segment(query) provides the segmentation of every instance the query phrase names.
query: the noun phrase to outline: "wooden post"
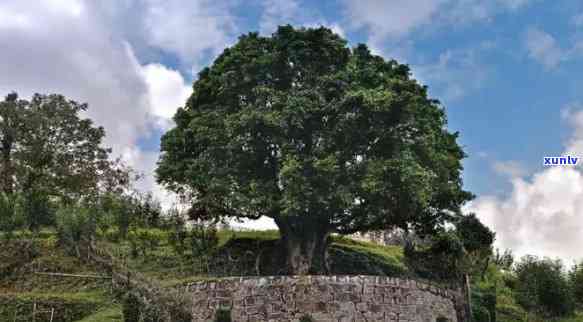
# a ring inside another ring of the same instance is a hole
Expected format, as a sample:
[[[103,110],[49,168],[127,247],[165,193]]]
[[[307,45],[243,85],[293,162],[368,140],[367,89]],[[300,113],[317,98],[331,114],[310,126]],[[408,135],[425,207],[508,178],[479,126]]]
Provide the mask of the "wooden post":
[[[50,322],[53,322],[54,312],[54,307],[53,309],[52,307],[51,312]]]
[[[467,303],[466,304],[466,308],[468,316],[468,321],[472,321],[473,319],[473,315],[471,303],[471,288],[469,276],[470,275],[466,274],[464,276],[465,287],[466,299]]]

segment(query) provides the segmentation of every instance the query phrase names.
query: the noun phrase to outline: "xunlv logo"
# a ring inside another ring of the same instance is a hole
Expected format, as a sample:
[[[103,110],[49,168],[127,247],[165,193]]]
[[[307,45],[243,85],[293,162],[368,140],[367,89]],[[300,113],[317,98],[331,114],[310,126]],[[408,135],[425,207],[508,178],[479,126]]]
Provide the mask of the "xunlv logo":
[[[579,157],[565,156],[563,157],[544,157],[544,161],[543,165],[546,166],[571,165],[577,165]]]

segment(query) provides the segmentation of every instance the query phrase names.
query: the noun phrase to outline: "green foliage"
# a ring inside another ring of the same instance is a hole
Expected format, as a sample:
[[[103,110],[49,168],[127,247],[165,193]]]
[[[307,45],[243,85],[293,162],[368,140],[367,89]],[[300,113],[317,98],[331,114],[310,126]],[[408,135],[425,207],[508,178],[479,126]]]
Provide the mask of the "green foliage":
[[[16,230],[24,228],[25,218],[23,206],[23,202],[22,198],[20,194],[8,194],[0,191],[0,232],[3,232],[5,238],[10,239],[14,237],[14,233]]]
[[[155,251],[159,246],[161,241],[167,239],[166,234],[158,229],[146,229],[136,228],[138,229],[131,230],[128,235],[127,238],[132,248],[132,256],[136,257],[140,255],[147,257],[149,253]]]
[[[463,245],[458,236],[452,231],[448,231],[439,233],[432,237],[431,244],[427,247],[416,249],[414,245],[410,243],[406,244],[404,251],[407,266],[419,276],[423,278],[448,282],[452,282],[460,281],[462,275],[461,260],[464,255]]]
[[[229,309],[218,309],[216,312],[216,316],[214,320],[214,322],[230,322],[232,321],[231,314],[231,310]]]
[[[83,237],[94,236],[94,222],[91,209],[78,205],[71,205],[69,206],[64,206],[58,209],[56,217],[56,226],[59,239],[63,244],[73,248],[75,248],[82,239]]]
[[[23,211],[25,218],[27,228],[36,231],[43,225],[51,225],[55,224],[55,206],[51,201],[47,192],[36,188],[24,192],[23,197]]]
[[[472,295],[471,293],[473,320],[475,322],[492,322],[496,321],[496,288],[485,288],[477,286],[472,288]]]
[[[475,214],[468,214],[470,215],[461,216],[456,223],[456,232],[463,244],[465,251],[469,253],[475,253],[485,251],[490,253],[490,248],[494,240],[495,234],[477,218]]]
[[[496,252],[493,259],[495,264],[501,269],[508,271],[510,271],[514,263],[514,257],[511,250],[507,249],[501,254],[499,249],[496,249]]]
[[[188,236],[185,225],[186,223],[184,219],[181,215],[178,210],[174,209],[170,213],[168,223],[170,229],[170,233],[168,235],[168,243],[172,248],[178,255],[182,256],[187,248],[186,240]]]
[[[13,322],[16,315],[18,321],[33,321],[32,317],[33,305],[36,303],[39,310],[45,311],[54,308],[56,313],[53,321],[71,322],[78,321],[88,315],[93,313],[101,303],[93,299],[67,294],[37,294],[22,293],[18,294],[0,294],[0,322]],[[43,312],[35,316],[35,322],[50,322],[50,314]]]
[[[412,243],[407,243],[405,247],[405,256],[409,267],[419,275],[425,278],[454,282],[459,282],[464,274],[475,275],[482,275],[487,268],[492,253],[491,246],[494,240],[494,234],[489,228],[482,224],[474,214],[459,216],[455,222],[455,228],[441,231],[430,237],[429,245],[418,246]]]
[[[139,194],[135,199],[135,216],[137,221],[140,226],[144,227],[148,227],[157,228],[161,226],[162,215],[162,211],[160,203],[155,199],[151,193],[147,193],[145,194]]]
[[[315,322],[313,318],[308,314],[305,314],[307,315],[303,315],[300,319],[299,322]]]
[[[515,293],[517,300],[526,310],[537,313],[545,317],[556,317],[569,315],[574,312],[574,298],[569,283],[568,278],[564,272],[562,263],[559,261],[553,261],[549,259],[542,259],[532,256],[525,256],[520,262],[516,264],[515,271],[517,282]]]
[[[91,315],[86,317],[78,322],[119,322],[123,321],[123,314],[120,305],[110,305],[112,306],[107,306],[101,309],[95,313]]]
[[[127,265],[133,270],[139,271],[149,277],[163,281],[164,285],[173,286],[185,283],[213,277],[234,276],[264,275],[281,274],[282,266],[285,259],[279,244],[279,235],[276,230],[266,231],[249,231],[218,230],[217,235],[219,242],[216,250],[205,258],[193,257],[190,248],[190,232],[186,231],[185,243],[187,248],[180,254],[171,243],[173,231],[161,231],[161,244],[154,250],[149,252],[147,257],[141,256],[131,257],[132,248],[128,240],[120,240],[112,242],[105,241],[101,244],[119,258],[127,261]],[[331,274],[401,276],[409,276],[410,272],[404,264],[403,251],[401,247],[395,246],[383,246],[367,242],[355,241],[346,237],[335,236],[331,238],[330,252]],[[157,234],[158,230],[152,229],[153,233]],[[259,272],[256,269],[259,262]]]
[[[129,293],[124,296],[122,306],[122,310],[124,322],[140,322],[140,310],[141,304],[136,296],[131,293]]]
[[[194,202],[190,217],[203,220],[228,217],[257,219],[263,215],[274,218],[289,246],[288,253],[300,249],[325,249],[325,245],[307,245],[321,242],[332,231],[342,233],[389,228],[414,226],[417,230],[427,232],[449,220],[472,195],[462,189],[461,172],[464,153],[456,141],[458,134],[447,132],[445,112],[439,102],[428,97],[426,88],[410,77],[409,67],[371,54],[364,44],[350,50],[345,40],[324,27],[313,29],[297,29],[283,25],[270,37],[263,37],[256,33],[241,36],[236,44],[222,53],[211,66],[201,71],[184,108],[179,108],[174,118],[177,126],[164,134],[161,144],[161,159],[156,171],[160,182],[176,192],[187,193]],[[313,254],[300,254],[310,261]],[[289,256],[290,261],[301,256]]]
[[[13,93],[0,102],[0,142],[2,149],[0,156],[0,190],[9,195],[18,194],[23,198],[22,208],[27,228],[37,231],[44,225],[54,225],[56,204],[68,204],[80,201],[96,200],[99,194],[106,192],[120,193],[130,182],[130,170],[118,160],[113,161],[109,160],[110,150],[101,146],[105,133],[103,128],[95,126],[92,121],[81,117],[88,105],[65,99],[63,95],[47,95],[35,94],[30,101],[19,99],[17,94]]]
[[[15,94],[6,98],[1,104],[0,138],[5,149],[2,155],[3,168],[2,177],[2,189],[7,192],[18,191],[26,192],[37,189],[64,197],[71,198],[90,192],[96,188],[101,176],[108,168],[109,164],[107,160],[109,151],[101,147],[101,141],[105,135],[103,128],[94,126],[91,120],[81,118],[80,114],[87,109],[87,105],[68,100],[60,95],[45,95],[35,94],[30,101],[20,99]],[[16,181],[9,177],[16,177]]]
[[[573,294],[576,301],[579,306],[583,308],[583,260],[578,264],[573,266],[569,274],[570,282],[573,290]]]
[[[195,222],[190,229],[190,234],[191,248],[193,257],[208,256],[212,255],[217,249],[219,241],[216,226],[212,224],[201,222]]]
[[[116,196],[112,201],[109,210],[114,220],[115,226],[118,230],[119,237],[123,239],[127,238],[128,233],[131,225],[134,218],[134,212],[133,205],[130,198],[126,196]]]

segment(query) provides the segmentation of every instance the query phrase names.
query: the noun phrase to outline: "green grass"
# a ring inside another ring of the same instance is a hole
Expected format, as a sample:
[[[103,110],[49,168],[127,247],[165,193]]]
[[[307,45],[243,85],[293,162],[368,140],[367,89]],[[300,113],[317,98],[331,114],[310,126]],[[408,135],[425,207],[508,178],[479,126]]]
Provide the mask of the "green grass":
[[[58,245],[55,233],[45,229],[39,234],[35,235],[33,245],[23,240],[31,240],[30,236],[25,233],[15,233],[23,239],[3,240],[0,254],[0,322],[12,322],[15,314],[24,319],[31,317],[33,304],[37,303],[43,310],[54,308],[56,321],[73,322],[92,314],[103,307],[108,307],[112,305],[109,280],[72,277],[60,277],[37,274],[34,272],[51,273],[61,273],[94,275],[100,273],[96,268],[82,262],[75,257],[69,255]],[[50,315],[44,313],[35,320],[39,322],[47,321]],[[23,244],[31,248],[27,251],[23,251]]]
[[[80,320],[78,322],[123,322],[123,316],[121,306],[117,304],[113,304],[103,308],[99,310],[95,313]]]
[[[196,260],[192,256],[188,248],[184,251],[183,255],[179,255],[168,243],[168,232],[156,230],[151,233],[156,236],[160,236],[156,246],[147,248],[145,257],[141,254],[135,257],[131,256],[131,244],[127,241],[116,241],[112,239],[100,242],[100,246],[106,248],[123,263],[130,268],[158,281],[162,286],[174,286],[205,279],[212,279],[224,276],[236,276],[257,275],[256,259],[259,259],[259,275],[280,275],[284,266],[281,247],[278,243],[280,233],[276,230],[257,231],[253,230],[240,231],[228,230],[221,230],[217,232],[219,248],[210,272],[193,267]],[[399,276],[408,274],[404,261],[403,251],[401,247],[393,246],[383,246],[368,242],[356,241],[346,237],[332,236],[329,250],[332,274],[365,275],[378,275]]]
[[[93,313],[102,306],[109,304],[109,300],[104,294],[83,292],[79,293],[51,293],[30,292],[26,293],[5,293],[0,296],[0,322],[4,322],[13,321],[15,316],[23,319],[32,318],[33,306],[36,305],[38,310],[43,311],[36,317],[36,321],[43,322],[50,320],[50,310],[54,310],[54,315],[56,321],[71,322],[81,319]]]

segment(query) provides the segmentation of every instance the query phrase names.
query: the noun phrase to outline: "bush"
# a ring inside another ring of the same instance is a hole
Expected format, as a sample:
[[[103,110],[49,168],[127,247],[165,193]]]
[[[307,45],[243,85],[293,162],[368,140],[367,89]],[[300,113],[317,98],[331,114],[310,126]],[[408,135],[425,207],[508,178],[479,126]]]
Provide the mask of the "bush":
[[[138,196],[135,200],[135,214],[140,226],[145,227],[159,228],[161,225],[161,217],[162,211],[161,207],[160,202],[153,197],[151,193],[147,193]]]
[[[175,253],[181,256],[183,255],[186,249],[186,245],[187,233],[185,225],[185,220],[177,209],[173,209],[169,211],[169,216],[167,222],[167,226],[170,231],[167,236],[168,240],[168,244],[172,247]]]
[[[548,259],[540,259],[534,256],[526,256],[515,266],[515,273],[517,278],[516,291],[517,302],[527,310],[548,318],[564,316],[569,315],[573,313],[575,304],[573,294],[567,277],[564,273],[562,262]]]
[[[23,194],[23,212],[26,226],[31,230],[38,231],[42,225],[47,226],[54,225],[56,220],[54,208],[50,201],[48,194],[45,192],[37,190],[32,190]]]
[[[140,303],[138,299],[134,294],[128,293],[123,299],[122,314],[123,312],[124,322],[140,322]]]
[[[573,267],[570,273],[570,281],[574,296],[576,300],[577,304],[583,307],[583,261]]]
[[[197,222],[193,224],[191,229],[190,236],[192,253],[193,257],[202,257],[212,255],[217,249],[219,240],[216,227],[212,224],[201,222]]]
[[[5,238],[10,239],[14,236],[14,232],[19,229],[23,228],[25,223],[25,217],[23,211],[23,201],[20,195],[18,194],[9,195],[4,193],[0,193],[0,232],[3,232]]]
[[[74,206],[65,206],[58,209],[56,216],[56,225],[59,241],[65,245],[76,246],[80,242],[82,238],[92,236],[94,232],[94,227],[91,215],[91,210],[85,207],[72,205]]]
[[[218,309],[216,312],[216,314],[214,322],[230,322],[232,321],[231,314],[231,310],[229,309]]]
[[[472,288],[472,305],[473,321],[478,322],[491,322],[496,321],[496,288],[483,288],[478,285]]]
[[[127,237],[130,243],[131,247],[132,256],[136,257],[141,254],[145,257],[148,256],[148,252],[153,251],[159,247],[160,241],[165,238],[164,234],[162,231],[154,229],[142,229],[138,228],[129,232]]]
[[[301,317],[299,321],[302,322],[314,322],[313,318],[308,314],[306,314]]]
[[[109,227],[113,227],[117,228],[118,235],[115,239],[126,239],[128,233],[133,223],[134,225],[136,209],[135,199],[130,196],[110,193],[108,193],[101,196],[99,200],[99,208],[103,222],[97,222],[102,231],[108,229]]]
[[[463,259],[464,253],[464,249],[463,244],[459,237],[452,231],[445,231],[437,234],[433,236],[431,245],[417,250],[415,246],[409,243],[405,245],[404,252],[406,263],[410,270],[414,272],[421,278],[436,280],[444,282],[448,282],[459,281],[462,273],[460,265]]]

